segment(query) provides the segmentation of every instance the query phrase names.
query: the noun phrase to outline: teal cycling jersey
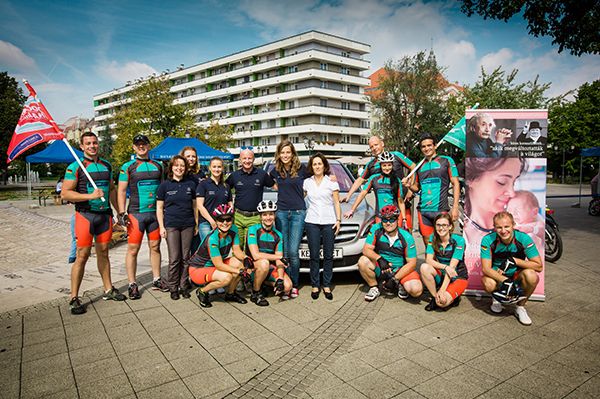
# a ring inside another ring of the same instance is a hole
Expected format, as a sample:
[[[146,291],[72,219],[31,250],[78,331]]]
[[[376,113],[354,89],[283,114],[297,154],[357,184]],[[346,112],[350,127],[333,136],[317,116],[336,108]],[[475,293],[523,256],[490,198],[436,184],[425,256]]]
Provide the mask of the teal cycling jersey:
[[[506,259],[510,257],[524,260],[540,256],[538,251],[531,237],[524,233],[518,230],[514,230],[512,240],[507,244],[502,242],[496,232],[490,233],[483,237],[481,243],[481,259],[492,259],[492,269],[498,270]],[[504,271],[504,275],[511,276],[517,271],[518,267],[515,265]]]
[[[434,233],[430,236],[426,251],[426,255],[433,255],[436,261],[445,265],[450,265],[451,260],[455,259],[459,261],[456,270],[459,278],[466,279],[468,278],[468,273],[464,263],[465,240],[461,235],[455,234],[451,234],[449,242],[444,248],[440,243],[436,251],[434,247]],[[441,274],[445,273],[442,269]]]
[[[451,178],[458,177],[458,173],[455,162],[450,157],[438,155],[429,161],[425,161],[416,173],[421,189],[421,196],[418,208],[421,212],[432,212],[449,211],[448,198],[449,187],[451,182]]]
[[[375,208],[378,213],[384,206],[391,205],[398,207],[398,202],[403,199],[403,193],[401,180],[393,174],[391,178],[382,174],[375,174],[369,178],[366,189],[368,191],[373,190],[375,194],[376,204]],[[398,187],[395,194],[392,189],[391,179],[397,179]]]
[[[189,267],[210,267],[215,266],[211,258],[220,257],[224,260],[230,257],[230,254],[234,245],[239,245],[239,238],[237,226],[233,225],[227,232],[224,237],[220,237],[218,228],[213,230],[203,239],[195,254],[188,260]]]
[[[248,245],[257,245],[260,253],[273,254],[279,252],[283,252],[283,239],[281,233],[273,227],[269,229],[264,228],[260,223],[249,227],[246,237],[246,242],[245,251],[248,256],[252,256]]]
[[[392,173],[400,179],[404,178],[404,168],[409,169],[415,165],[413,161],[400,152],[396,151],[389,152],[394,155],[393,168]],[[363,172],[360,177],[365,180],[369,179],[372,175],[376,174],[381,173],[380,163],[377,159],[377,157],[373,157],[367,164]]]
[[[158,162],[147,159],[137,159],[137,158],[126,163],[121,167],[119,175],[119,182],[127,182],[130,190],[130,196],[128,208],[128,213],[144,213],[156,211],[156,192],[162,180],[162,167]]]
[[[96,161],[83,157],[81,160],[85,168],[99,189],[103,190],[105,202],[100,198],[91,200],[76,202],[75,207],[76,211],[81,212],[87,212],[113,214],[109,202],[110,186],[112,175],[112,168],[109,162],[103,159]],[[73,162],[66,169],[64,181],[76,181],[75,191],[82,194],[91,194],[94,190],[94,188],[77,162]]]
[[[395,272],[407,263],[408,259],[416,258],[417,254],[415,242],[413,237],[408,231],[401,229],[396,230],[398,235],[394,238],[389,237],[385,231],[381,223],[377,223],[372,226],[364,243],[374,246],[374,251],[380,255],[389,262],[393,271]]]

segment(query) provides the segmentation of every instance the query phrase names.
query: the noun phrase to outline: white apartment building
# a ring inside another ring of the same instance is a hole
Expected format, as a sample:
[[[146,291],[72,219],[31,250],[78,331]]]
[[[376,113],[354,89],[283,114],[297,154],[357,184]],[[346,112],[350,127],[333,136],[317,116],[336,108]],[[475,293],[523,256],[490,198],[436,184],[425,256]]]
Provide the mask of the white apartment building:
[[[272,156],[278,143],[284,139],[290,139],[300,154],[308,154],[307,146],[313,145],[312,151],[320,151],[329,155],[363,155],[366,149],[370,128],[367,98],[364,89],[371,81],[361,75],[369,69],[370,61],[363,59],[370,51],[370,45],[317,31],[310,31],[187,68],[180,66],[177,71],[165,74],[172,84],[171,90],[177,103],[192,103],[198,126],[206,127],[215,122],[220,124],[233,126],[235,143],[230,153],[239,154],[241,148],[253,146],[257,156]],[[95,120],[98,124],[97,131],[105,129],[115,111],[128,103],[127,93],[133,87],[129,84],[118,89],[94,96]]]

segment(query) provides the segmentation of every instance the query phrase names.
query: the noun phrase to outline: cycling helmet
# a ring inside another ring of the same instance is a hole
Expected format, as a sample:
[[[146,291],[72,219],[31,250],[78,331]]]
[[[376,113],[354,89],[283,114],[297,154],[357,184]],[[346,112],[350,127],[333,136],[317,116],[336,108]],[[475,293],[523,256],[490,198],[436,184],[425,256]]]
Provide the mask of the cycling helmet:
[[[382,163],[387,162],[393,162],[394,160],[394,156],[392,153],[385,151],[378,155],[378,161]]]
[[[227,216],[232,216],[234,215],[234,211],[233,207],[228,204],[223,204],[219,205],[213,210],[212,215],[215,218],[221,218]]]
[[[257,207],[257,211],[260,213],[265,212],[273,212],[277,211],[277,206],[273,201],[269,200],[264,200],[259,203]]]
[[[392,205],[385,205],[380,211],[380,217],[382,218],[389,219],[398,218],[400,214],[400,212],[396,206]]]

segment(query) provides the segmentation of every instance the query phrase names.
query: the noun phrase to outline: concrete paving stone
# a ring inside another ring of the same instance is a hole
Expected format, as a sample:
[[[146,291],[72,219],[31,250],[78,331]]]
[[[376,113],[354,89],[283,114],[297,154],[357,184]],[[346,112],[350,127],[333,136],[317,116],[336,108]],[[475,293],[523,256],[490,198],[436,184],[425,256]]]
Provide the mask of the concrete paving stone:
[[[367,398],[367,397],[354,388],[348,384],[342,383],[343,384],[328,389],[315,394],[316,395],[311,395],[313,399],[346,399],[351,398],[356,399]]]
[[[78,398],[78,392],[76,387],[75,386],[71,386],[66,390],[48,395],[44,395],[44,399],[69,399]]]
[[[600,376],[596,375],[596,376],[590,379],[581,385],[571,393],[572,397],[584,397],[597,398],[600,391]]]
[[[413,341],[401,336],[399,336],[369,346],[359,350],[357,352],[361,358],[372,366],[378,368],[394,362],[397,360],[422,351],[427,348]]]
[[[549,356],[549,359],[571,368],[594,374],[600,372],[600,365],[598,361],[599,356],[596,352],[591,352],[585,348],[581,348],[573,345],[571,345]]]
[[[163,330],[150,332],[150,336],[155,343],[160,344],[167,343],[175,341],[179,341],[187,338],[191,338],[191,336],[182,326],[176,325],[171,328],[168,328]]]
[[[591,373],[569,367],[549,359],[544,359],[539,362],[531,366],[527,369],[535,373],[572,388],[576,388],[589,379],[592,374]]]
[[[437,374],[443,373],[459,365],[460,363],[453,359],[449,358],[438,352],[430,349],[424,350],[407,356],[408,359],[432,371]]]
[[[19,398],[20,388],[20,382],[18,378],[14,380],[0,380],[0,398],[5,399],[10,399]]]
[[[377,370],[370,373],[354,379],[348,383],[353,386],[353,387],[369,398],[390,398],[408,389],[408,387],[398,382],[380,371]]]
[[[71,362],[74,368],[79,367],[88,363],[92,363],[96,361],[112,357],[116,357],[115,351],[110,343],[101,344],[85,347],[77,350],[71,351],[69,353],[71,360]]]
[[[283,329],[277,330],[277,335],[286,342],[291,345],[296,345],[306,340],[312,333],[310,329],[305,326],[294,326]]]
[[[188,388],[196,398],[202,398],[222,391],[229,388],[236,388],[240,386],[231,375],[224,369],[219,367],[205,372],[192,375],[183,379],[183,381]]]
[[[240,342],[240,340],[228,331],[222,328],[212,333],[207,333],[199,335],[192,335],[194,339],[198,342],[205,348],[209,350],[214,348],[218,346],[223,346],[228,344],[232,344]]]
[[[551,331],[558,332],[573,340],[581,339],[583,337],[587,335],[596,329],[588,323],[577,318],[572,316],[565,316],[554,321],[546,325],[547,330]]]
[[[272,364],[282,358],[285,354],[289,353],[291,347],[287,346],[278,349],[270,350],[269,351],[260,353],[260,356],[266,361],[271,364]]]
[[[164,307],[161,306],[149,308],[135,312],[135,314],[140,321],[144,325],[149,324],[151,321],[167,319],[172,316]]]
[[[7,383],[12,383],[16,382],[18,384],[20,380],[21,376],[21,366],[20,362],[14,362],[10,363],[2,364],[0,368],[0,393],[1,391],[1,385],[3,382],[9,384]]]
[[[468,399],[476,397],[486,391],[486,389],[475,385],[472,385],[463,380],[447,379],[442,376],[437,376],[413,388],[418,393],[428,398]]]
[[[75,374],[75,378],[78,385],[85,384],[115,376],[123,374],[124,372],[118,358],[114,356],[81,365],[73,368],[73,373]]]
[[[321,392],[344,384],[344,381],[329,371],[320,367],[313,372],[314,378],[311,384],[305,389],[299,388],[303,391],[307,393],[311,396],[313,396]]]
[[[190,354],[203,353],[206,351],[197,341],[190,337],[186,337],[180,341],[158,344],[161,351],[169,362],[170,361],[183,357],[185,357],[192,355]]]
[[[392,398],[394,399],[426,399],[423,396],[411,389],[408,389],[397,395]]]
[[[31,333],[37,331],[49,329],[55,327],[61,327],[63,323],[58,308],[51,308],[53,309],[42,310],[38,312],[27,314],[23,316],[23,330],[25,334]]]
[[[517,348],[509,343],[501,346],[465,363],[470,366],[502,380],[506,380],[541,360],[542,356],[534,352],[524,350],[520,348]],[[498,359],[510,359],[510,362],[499,362]]]
[[[530,393],[522,390],[508,382],[504,382],[489,390],[480,395],[479,398],[484,399],[504,399],[508,398],[515,399],[531,399],[540,398],[540,396],[533,395]]]
[[[377,343],[393,337],[395,335],[401,335],[398,333],[393,332],[389,329],[383,329],[380,325],[376,324],[368,325],[362,333],[363,336],[373,342]]]
[[[158,300],[155,298],[145,290],[141,291],[142,298],[139,300],[128,300],[127,303],[131,310],[137,313],[142,310],[149,309],[161,306]],[[125,291],[121,291],[125,294]]]
[[[131,309],[125,301],[117,302],[119,301],[105,301],[100,298],[92,302],[93,309],[95,310],[99,317],[103,319],[108,317],[122,314],[131,313],[132,311]],[[126,292],[120,289],[121,293]],[[90,311],[88,308],[88,312]]]
[[[185,357],[180,357],[170,361],[171,364],[181,379],[192,375],[207,371],[221,366],[217,362],[208,352],[204,351],[202,352],[198,351]]]
[[[17,350],[20,351],[22,346],[23,339],[22,335],[11,335],[13,336],[3,337],[0,341],[0,355],[0,359],[5,356],[6,353]]]
[[[125,373],[123,373],[118,375],[99,380],[78,384],[79,395],[80,399],[109,399],[127,397],[125,396],[134,395],[133,389]]]
[[[64,338],[60,339],[56,339],[51,341],[28,346],[23,348],[22,353],[22,361],[26,362],[67,352],[67,348],[65,339]]]
[[[24,381],[38,378],[46,374],[50,371],[58,371],[71,370],[71,364],[67,352],[22,363],[21,366],[21,379]]]
[[[72,338],[84,335],[88,335],[100,331],[104,331],[104,326],[100,320],[100,319],[96,317],[87,321],[83,323],[74,323],[64,324],[64,328],[68,341]]]
[[[94,307],[90,305],[90,299],[85,297],[81,298],[83,304],[86,306],[86,313],[79,315],[72,315],[67,303],[59,307],[62,318],[63,324],[67,330],[69,326],[84,325],[86,326],[91,324],[100,322],[99,316],[94,309]]]
[[[156,364],[161,364],[167,362],[167,360],[160,350],[157,347],[153,346],[147,348],[121,355],[119,355],[119,360],[126,373],[142,368],[149,368]]]
[[[572,390],[572,388],[562,384],[549,377],[536,373],[531,370],[525,370],[506,381],[506,382],[534,395],[546,398],[562,398]]]
[[[432,323],[424,322],[410,314],[404,314],[403,316],[391,318],[383,321],[378,320],[374,323],[384,330],[389,331],[393,336],[397,336],[405,334],[411,331],[416,330],[425,326]]]
[[[40,375],[37,378],[21,381],[21,398],[25,399],[28,398],[35,398],[35,399],[58,392],[64,391],[75,385],[72,371],[68,369],[65,369],[54,372]]]
[[[265,369],[270,365],[259,357],[251,357],[239,361],[227,364],[223,366],[231,375],[238,383],[243,384],[247,382],[256,375]]]
[[[458,332],[452,330],[451,324],[445,321],[441,321],[409,332],[403,336],[428,347],[433,347],[449,340],[457,336]]]
[[[431,347],[434,350],[461,362],[466,362],[490,351],[501,345],[499,343],[493,340],[481,339],[482,335],[480,334],[478,329],[465,334],[450,340]]]
[[[362,361],[360,357],[354,354],[348,354],[340,357],[327,369],[344,381],[348,382],[359,376],[367,374],[375,370],[372,366]]]
[[[122,355],[127,353],[132,352],[154,346],[155,344],[146,332],[142,330],[135,330],[130,333],[122,333],[115,337],[113,334],[110,339],[115,351],[118,355]],[[131,338],[135,337],[135,339]]]
[[[76,350],[84,347],[102,344],[110,342],[109,338],[104,329],[100,329],[89,333],[90,334],[85,335],[80,335],[68,338],[68,346],[70,351]]]
[[[0,343],[4,338],[8,337],[22,334],[23,326],[22,317],[16,317],[10,319],[4,320],[0,320]]]
[[[435,377],[435,373],[417,363],[405,358],[403,358],[378,369],[379,370],[397,381],[410,388],[412,388],[426,381]]]
[[[142,391],[151,388],[176,380],[179,380],[179,377],[169,362],[163,362],[165,363],[148,364],[144,367],[131,370],[126,372],[130,382],[136,392]]]
[[[348,351],[350,352],[358,350],[373,344],[374,342],[365,337],[361,335],[356,338],[356,339],[352,344],[349,349]]]
[[[481,371],[465,365],[459,365],[442,374],[442,377],[448,380],[452,381],[456,380],[457,381],[463,382],[469,385],[473,385],[477,388],[485,391],[497,385],[502,381]]]
[[[272,333],[266,333],[266,334],[255,336],[244,340],[245,344],[256,353],[261,354],[273,350],[285,347],[290,347],[287,343],[276,335]]]
[[[102,317],[102,322],[106,330],[115,330],[118,326],[123,328],[127,326],[134,325],[141,325],[141,324],[137,317],[135,313],[131,312],[123,313],[109,316],[105,317]]]
[[[311,331],[315,331],[324,324],[327,320],[328,319],[322,316],[321,317],[305,323],[303,323],[302,327]],[[281,335],[281,331],[278,331],[278,334]]]

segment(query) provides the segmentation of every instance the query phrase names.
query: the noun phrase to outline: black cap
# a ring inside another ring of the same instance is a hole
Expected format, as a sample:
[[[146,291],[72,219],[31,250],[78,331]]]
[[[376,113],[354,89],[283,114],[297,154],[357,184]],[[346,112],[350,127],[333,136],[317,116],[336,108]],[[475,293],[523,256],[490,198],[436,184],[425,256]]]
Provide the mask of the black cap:
[[[146,135],[141,134],[137,134],[139,135],[134,136],[133,140],[133,144],[138,144],[136,143],[142,142],[145,144],[150,144],[150,140],[149,139]]]
[[[540,129],[541,129],[541,126],[539,122],[537,121],[532,121],[531,123],[530,121],[529,128],[530,130],[535,128]]]
[[[436,140],[434,136],[430,133],[426,132],[427,133],[422,133],[419,138],[419,144],[420,144],[425,140],[433,140],[434,144],[436,143]]]

